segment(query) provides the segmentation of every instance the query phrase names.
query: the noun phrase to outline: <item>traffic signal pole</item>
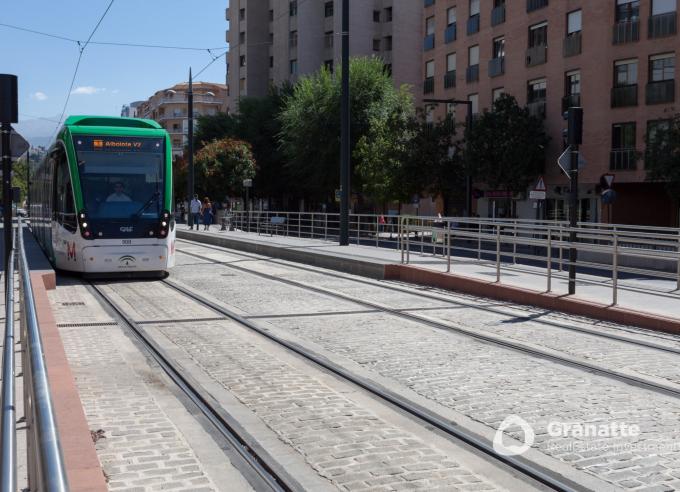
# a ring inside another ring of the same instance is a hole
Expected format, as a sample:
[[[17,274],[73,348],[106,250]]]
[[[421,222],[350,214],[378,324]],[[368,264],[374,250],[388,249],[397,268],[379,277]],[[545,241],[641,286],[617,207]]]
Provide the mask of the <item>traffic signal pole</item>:
[[[570,162],[570,195],[569,208],[570,228],[569,239],[570,243],[569,256],[569,280],[568,287],[570,296],[575,294],[576,280],[576,271],[577,251],[576,247],[577,235],[576,228],[578,224],[579,209],[578,204],[578,175],[579,153],[579,146],[582,142],[583,124],[583,109],[579,107],[570,107],[567,116],[568,124],[567,135],[569,144],[571,149]]]

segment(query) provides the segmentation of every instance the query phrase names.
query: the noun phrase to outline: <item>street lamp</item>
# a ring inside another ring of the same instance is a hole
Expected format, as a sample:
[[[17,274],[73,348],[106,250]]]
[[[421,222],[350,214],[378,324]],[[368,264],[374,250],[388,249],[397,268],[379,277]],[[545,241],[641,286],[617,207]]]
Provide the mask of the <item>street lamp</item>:
[[[472,105],[472,101],[467,100],[445,99],[423,99],[423,102],[428,103],[443,103],[456,105],[461,104],[467,105],[467,111],[465,133],[466,143],[469,139],[473,121]],[[469,162],[466,162],[466,184],[465,215],[469,218],[472,214],[472,177],[470,173],[470,169]],[[466,151],[466,160],[468,160],[467,153]]]
[[[250,230],[250,218],[249,195],[249,191],[252,186],[252,179],[244,179],[243,181],[243,185],[245,189],[245,209],[247,212],[247,223],[248,233]]]

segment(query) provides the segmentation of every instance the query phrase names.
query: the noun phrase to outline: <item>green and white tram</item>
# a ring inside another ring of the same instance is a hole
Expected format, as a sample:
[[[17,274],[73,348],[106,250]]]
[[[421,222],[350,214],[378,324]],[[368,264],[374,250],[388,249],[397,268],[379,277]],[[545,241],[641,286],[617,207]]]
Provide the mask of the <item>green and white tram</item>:
[[[157,122],[142,119],[90,116],[72,116],[66,120],[44,161],[31,167],[29,200],[31,225],[36,237],[54,266],[59,269],[87,273],[108,273],[165,272],[175,264],[175,224],[172,209],[172,160],[170,140],[166,131]]]

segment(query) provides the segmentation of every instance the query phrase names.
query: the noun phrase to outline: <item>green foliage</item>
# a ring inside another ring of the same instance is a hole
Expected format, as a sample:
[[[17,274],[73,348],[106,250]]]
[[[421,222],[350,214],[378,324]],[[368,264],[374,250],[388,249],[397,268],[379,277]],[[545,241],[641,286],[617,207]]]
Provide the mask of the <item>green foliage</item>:
[[[25,157],[18,160],[12,164],[12,187],[19,187],[21,190],[21,202],[27,198],[27,162]]]
[[[393,193],[395,170],[399,165],[400,148],[404,147],[407,137],[405,120],[412,111],[412,102],[406,87],[396,90],[380,59],[373,58],[353,58],[350,62],[350,128],[352,156],[352,186],[356,191],[367,185],[366,191],[383,200]],[[302,77],[295,87],[291,95],[284,98],[284,105],[279,118],[282,126],[280,137],[281,147],[287,159],[286,167],[297,184],[307,197],[323,201],[330,200],[339,184],[340,154],[340,133],[341,72],[331,73],[324,68],[312,76]]]
[[[654,130],[647,133],[646,138],[645,165],[647,172],[647,179],[651,181],[665,182],[669,195],[677,200],[680,195],[680,114],[676,114],[671,120],[654,126]]]
[[[524,191],[533,179],[543,171],[545,163],[545,152],[549,139],[545,132],[542,120],[530,115],[527,109],[519,106],[513,96],[503,95],[494,103],[493,112],[485,111],[474,123],[467,140],[467,163],[475,180],[486,183],[492,189],[504,190],[516,192]]]
[[[256,167],[250,145],[245,142],[229,138],[224,138],[210,142],[206,145],[196,154],[195,159],[197,182],[196,189],[201,190],[212,199],[222,200],[227,196],[239,195],[242,191],[242,183],[244,179],[255,177]]]
[[[238,123],[235,117],[226,113],[220,112],[214,115],[202,115],[197,118],[197,123],[194,135],[194,147],[195,151],[200,150],[206,143],[226,137],[237,137],[238,133],[237,131]]]

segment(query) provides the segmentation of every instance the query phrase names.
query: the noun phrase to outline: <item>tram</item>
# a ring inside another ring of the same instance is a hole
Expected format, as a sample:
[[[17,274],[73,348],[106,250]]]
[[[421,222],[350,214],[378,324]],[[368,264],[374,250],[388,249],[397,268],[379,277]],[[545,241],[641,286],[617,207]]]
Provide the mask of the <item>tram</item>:
[[[175,223],[172,211],[172,157],[170,140],[166,131],[157,122],[142,119],[92,116],[71,116],[65,122],[42,163],[30,165],[29,212],[32,229],[39,243],[56,269],[93,274],[117,273],[130,275],[155,272],[162,274],[175,264]]]

